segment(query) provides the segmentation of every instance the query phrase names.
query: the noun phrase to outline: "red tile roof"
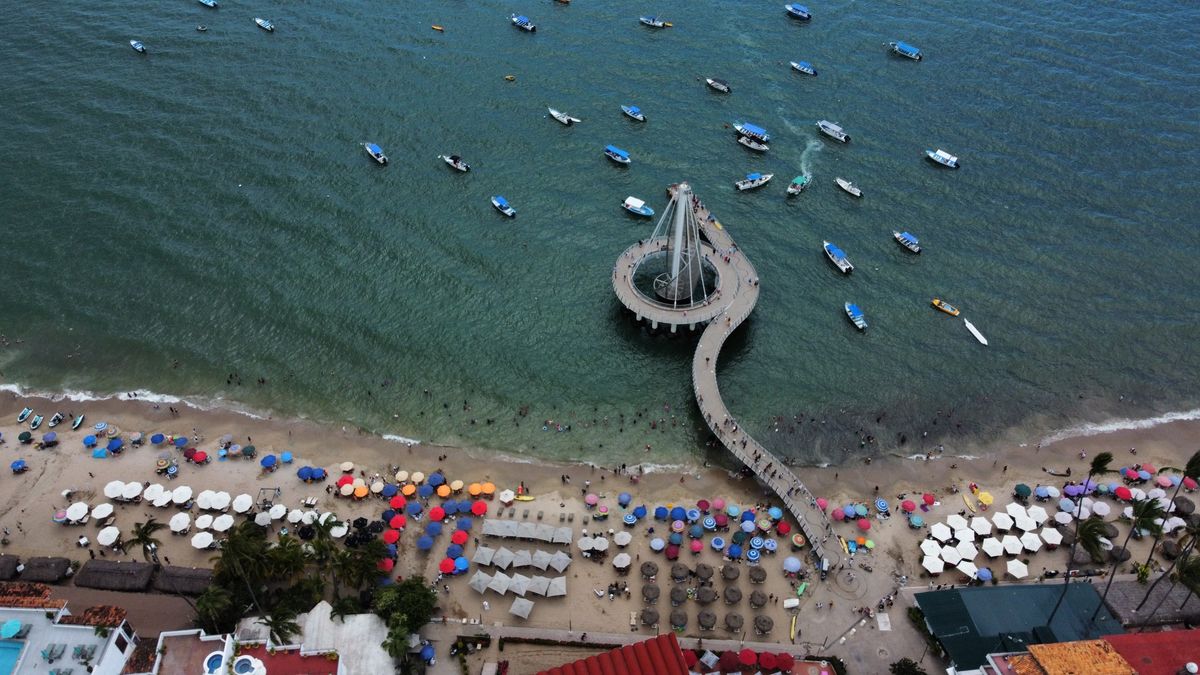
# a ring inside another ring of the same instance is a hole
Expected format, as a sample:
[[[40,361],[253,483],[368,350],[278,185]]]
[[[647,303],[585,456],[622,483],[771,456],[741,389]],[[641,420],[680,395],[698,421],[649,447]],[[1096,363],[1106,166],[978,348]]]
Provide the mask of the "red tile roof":
[[[59,609],[66,604],[65,600],[51,599],[52,591],[50,586],[41,583],[25,582],[2,582],[0,586],[0,607],[31,609]]]
[[[1175,675],[1188,662],[1200,663],[1200,629],[1139,633],[1115,634],[1103,638],[1136,669],[1138,675]]]
[[[305,656],[301,656],[297,650],[280,650],[271,655],[264,646],[243,647],[238,650],[238,655],[248,655],[261,660],[271,675],[335,675],[338,668],[338,659],[336,654]]]
[[[115,627],[120,626],[127,616],[127,611],[122,607],[111,605],[100,605],[86,608],[82,613],[66,616],[61,619],[59,623],[74,625]]]
[[[541,672],[537,675],[688,675],[688,669],[685,663],[682,652],[674,633],[667,633],[635,644],[629,645]]]

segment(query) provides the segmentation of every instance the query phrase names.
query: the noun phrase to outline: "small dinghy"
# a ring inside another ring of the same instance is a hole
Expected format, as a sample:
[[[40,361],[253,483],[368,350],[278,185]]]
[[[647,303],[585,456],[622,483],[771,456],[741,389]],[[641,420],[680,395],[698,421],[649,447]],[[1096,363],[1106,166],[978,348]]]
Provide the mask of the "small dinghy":
[[[823,248],[829,260],[844,274],[850,274],[854,268],[843,251],[835,245],[827,241],[823,241]]]
[[[30,426],[31,429],[34,430],[38,429],[41,425],[43,421],[44,417],[41,415],[36,415],[32,420]]]
[[[644,217],[653,217],[655,213],[653,209],[645,204],[645,202],[630,195],[621,205],[624,209],[633,214]]]
[[[664,21],[657,17],[658,16],[652,17],[643,16],[638,19],[642,24],[654,28],[662,28],[671,27],[672,23]]]
[[[972,323],[968,320],[964,319],[964,323],[971,334],[982,344],[986,346],[988,345],[988,341]]]
[[[833,122],[826,120],[821,120],[816,123],[821,133],[833,139],[843,143],[849,143],[851,139],[845,132],[841,126]]]
[[[646,122],[646,117],[638,106],[628,105],[622,105],[621,108],[624,114],[632,119],[641,122]]]
[[[810,178],[807,176],[796,176],[787,188],[787,194],[790,196],[800,195],[810,183]]]
[[[460,156],[456,155],[445,156],[439,155],[439,159],[441,159],[452,168],[460,172],[466,172],[470,171],[470,167]]]
[[[888,43],[893,53],[919,62],[923,57],[920,50],[916,47],[902,41]]]
[[[734,183],[735,187],[740,191],[755,189],[764,185],[773,178],[773,174],[763,174],[757,172],[748,174],[745,178]]]
[[[907,232],[903,232],[893,231],[893,236],[897,243],[915,254],[920,254],[921,250],[917,237]]]
[[[957,316],[961,313],[958,308],[935,297],[931,302],[932,306],[937,309],[952,316]]]
[[[868,326],[865,316],[861,309],[854,303],[847,302],[844,306],[845,312],[848,318],[859,331],[864,331]]]
[[[770,137],[766,130],[753,124],[740,122],[734,122],[733,126],[735,130],[739,135],[749,137],[760,142],[765,143],[770,142]]]
[[[835,179],[838,186],[846,192],[857,198],[862,198],[862,191],[852,182],[839,177]]]
[[[64,415],[60,412],[56,412],[50,419],[48,422],[48,427],[52,428],[58,426],[64,419]]]
[[[580,119],[572,117],[566,113],[557,110],[553,108],[547,108],[550,116],[564,125],[570,126],[581,121]]]
[[[33,409],[25,406],[16,419],[18,423],[23,423],[33,413]]]
[[[493,206],[504,215],[510,218],[515,217],[516,213],[515,208],[511,207],[505,198],[499,195],[494,195],[490,200]]]
[[[146,53],[147,49],[142,42],[135,40],[130,40],[129,43],[132,49],[139,53]]]
[[[790,17],[800,20],[806,21],[811,19],[811,14],[806,6],[794,3],[785,4],[785,9]]]
[[[767,144],[759,142],[748,136],[739,136],[737,140],[738,143],[751,150],[758,152],[766,152],[770,149]]]
[[[790,64],[792,69],[801,73],[816,76],[817,72],[812,64],[806,61],[799,61],[801,62],[792,61]]]
[[[209,28],[205,25],[202,24],[197,26],[196,30],[199,32],[206,32]]]
[[[73,420],[72,425],[72,430],[78,430],[82,424],[85,418],[85,415],[81,414]]]
[[[936,151],[927,149],[925,152],[926,157],[932,161],[944,167],[955,169],[959,169],[959,162],[957,157],[946,152],[938,148]]]
[[[725,80],[714,78],[706,78],[706,82],[709,87],[721,93],[731,93],[731,89]]]
[[[512,25],[517,28],[529,32],[536,32],[536,25],[526,16],[513,14],[510,18]]]
[[[444,29],[445,30],[443,26],[435,24],[431,26],[431,29],[438,32],[444,32]]]
[[[199,3],[207,7],[212,8],[218,8],[218,4],[217,0],[198,0]]]
[[[268,20],[260,18],[255,18],[254,21],[260,28],[268,32],[273,32],[275,28],[274,27],[273,23]]]
[[[379,146],[373,143],[367,142],[363,142],[363,147],[374,160],[381,165],[388,165],[388,159]]]
[[[607,145],[604,150],[605,156],[616,163],[627,166],[627,165],[631,164],[631,160],[627,152],[612,145]]]

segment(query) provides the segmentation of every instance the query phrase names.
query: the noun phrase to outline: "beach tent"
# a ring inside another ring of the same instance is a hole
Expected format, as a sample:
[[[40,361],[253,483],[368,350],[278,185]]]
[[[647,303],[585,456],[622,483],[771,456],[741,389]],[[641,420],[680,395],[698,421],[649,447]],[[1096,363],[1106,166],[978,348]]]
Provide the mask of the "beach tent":
[[[534,603],[531,601],[524,598],[516,598],[509,610],[509,613],[520,617],[527,620],[534,607]]]
[[[550,583],[550,579],[544,576],[539,575],[531,578],[527,593],[533,593],[538,595],[545,596],[548,590]]]
[[[468,582],[469,587],[481,594],[485,592],[489,586],[491,579],[491,575],[479,570],[478,569]]]
[[[529,581],[530,581],[529,577],[519,573],[511,576],[508,590],[513,593],[519,596],[524,596],[528,590]]]
[[[531,565],[541,570],[545,570],[549,566],[552,556],[548,553],[539,549],[532,554],[531,561]]]
[[[510,579],[504,572],[497,572],[492,577],[488,585],[488,589],[492,590],[501,595],[504,595],[508,590]]]
[[[567,595],[566,584],[566,576],[559,576],[551,579],[546,594],[547,597],[561,597]]]
[[[552,557],[549,564],[554,570],[560,574],[571,564],[571,557],[562,551],[557,551]]]
[[[514,553],[505,547],[501,547],[493,557],[491,564],[501,569],[506,569],[511,565],[514,559]]]
[[[530,552],[526,549],[521,549],[514,553],[511,567],[527,567],[531,565],[531,557]]]

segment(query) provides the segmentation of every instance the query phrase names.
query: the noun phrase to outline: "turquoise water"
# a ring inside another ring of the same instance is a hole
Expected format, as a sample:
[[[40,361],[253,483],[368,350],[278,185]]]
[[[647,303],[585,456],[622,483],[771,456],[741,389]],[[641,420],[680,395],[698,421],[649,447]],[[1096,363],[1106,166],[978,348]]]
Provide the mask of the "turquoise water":
[[[14,672],[22,651],[24,643],[12,641],[0,641],[0,674],[8,675]]]
[[[884,447],[986,438],[1035,414],[1047,424],[1180,409],[1197,403],[1197,201],[1192,185],[1200,165],[1200,83],[1195,76],[1200,8],[1186,3],[838,3],[812,5],[812,23],[792,22],[777,3],[664,2],[638,7],[589,2],[407,6],[351,0],[335,3],[226,2],[217,10],[174,2],[68,3],[50,21],[36,4],[16,4],[5,11],[10,39],[0,45],[0,200],[6,256],[0,268],[1,380],[37,389],[148,390],[229,401],[396,434],[564,457],[624,457],[650,443],[653,461],[675,461],[703,447],[688,384],[691,340],[648,337],[626,321],[612,295],[607,274],[620,251],[653,228],[618,208],[628,194],[663,208],[665,184],[687,178],[759,268],[763,293],[752,320],[727,345],[720,379],[731,408],[771,446],[808,461],[837,460],[869,433]],[[750,120],[772,132],[772,152],[757,157],[735,143],[726,122]],[[961,307],[992,343],[982,349],[958,322],[927,306],[935,294]],[[823,238],[841,245],[858,268],[852,278],[839,278],[820,255]],[[842,123],[855,139],[848,147],[822,141],[812,124],[823,117]],[[735,193],[731,182],[749,171],[776,172],[776,181],[757,193]],[[882,43],[896,38],[918,44],[928,57],[918,64],[888,54]],[[940,170],[921,156],[935,146],[961,156],[961,171]],[[918,234],[926,252],[912,257],[890,240],[893,227]],[[860,336],[841,313],[846,300],[862,306],[872,327]],[[789,202],[783,188],[801,170],[812,172],[815,187]],[[600,154],[608,142],[630,151],[633,167],[619,170]],[[487,198],[501,192],[520,212],[512,222],[493,212]],[[532,36],[507,25],[511,10],[528,14],[540,27]],[[653,11],[676,25],[660,32],[637,25],[637,15]],[[856,180],[867,196],[856,202],[835,188],[835,175]],[[357,143],[381,144],[393,163],[375,167]],[[436,158],[458,152],[475,168],[455,175]],[[545,117],[548,104],[584,120],[568,129]],[[650,119],[642,125],[621,116],[620,103],[638,104]],[[702,75],[728,79],[729,97],[705,89]],[[790,72],[788,60],[811,60],[819,78]],[[570,432],[541,431],[547,418],[572,426]],[[255,15],[275,21],[273,35],[254,27]],[[144,56],[127,47],[134,37],[148,45]]]

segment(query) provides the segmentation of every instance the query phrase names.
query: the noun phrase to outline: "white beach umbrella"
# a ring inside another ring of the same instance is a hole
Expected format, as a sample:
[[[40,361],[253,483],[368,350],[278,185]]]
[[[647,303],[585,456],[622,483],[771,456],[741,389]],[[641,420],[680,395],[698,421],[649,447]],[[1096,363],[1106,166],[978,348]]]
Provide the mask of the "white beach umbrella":
[[[1092,513],[1090,508],[1084,507],[1080,507],[1074,515],[1080,520],[1085,520],[1091,517]]]
[[[1161,488],[1154,488],[1147,492],[1147,498],[1152,499],[1159,499],[1166,496],[1166,492]]]
[[[988,537],[981,542],[981,547],[985,554],[992,558],[1000,555],[1004,552],[1004,547],[1000,540],[993,537]]]
[[[965,529],[956,530],[954,534],[954,540],[969,542],[974,541],[975,537],[974,531],[968,528],[963,528]]]
[[[986,536],[990,534],[992,529],[992,523],[986,518],[979,516],[974,516],[970,522],[970,529],[980,536]]]
[[[416,471],[411,473],[410,478],[411,482],[415,484],[421,484],[425,479],[425,474],[420,471]]]
[[[223,511],[229,507],[232,499],[229,493],[224,491],[220,491],[213,496],[211,502],[211,509],[219,511]]]
[[[327,523],[332,520],[337,521],[337,516],[335,513],[326,511],[328,512],[322,512],[317,519],[318,523],[323,525]]]
[[[978,573],[978,569],[974,563],[968,560],[965,560],[957,564],[957,569],[970,578],[975,579]]]
[[[1007,573],[1017,579],[1022,579],[1028,577],[1028,568],[1024,563],[1018,560],[1009,560],[1006,565],[1006,569]]]
[[[173,494],[170,490],[164,490],[161,494],[154,499],[152,503],[154,507],[164,508],[172,504]]]
[[[96,542],[102,546],[112,546],[120,537],[120,529],[114,526],[110,526],[102,529],[97,533]]]
[[[1179,529],[1186,527],[1187,523],[1182,517],[1174,516],[1165,520],[1162,526],[1165,533],[1171,533]]]
[[[929,574],[938,574],[942,572],[946,564],[939,557],[929,556],[925,556],[922,561],[922,566]]]
[[[1036,524],[1040,525],[1046,521],[1049,517],[1047,512],[1041,505],[1035,505],[1027,508],[1028,517],[1033,520]]]
[[[955,548],[963,560],[973,560],[978,555],[978,551],[973,543],[965,541],[960,541]]]
[[[939,541],[944,542],[951,538],[953,532],[946,524],[938,522],[940,523],[934,523],[930,528],[930,534]]]
[[[354,492],[354,485],[351,483],[346,483],[341,486],[338,490],[340,495],[347,497],[352,496]]]
[[[398,470],[394,477],[397,483],[404,483],[408,481],[409,477],[409,472],[406,470]]]
[[[620,553],[613,558],[613,568],[622,569],[628,568],[631,563],[631,557],[626,553]]]
[[[592,537],[586,536],[582,536],[577,542],[578,547],[582,551],[591,551],[594,545],[594,541]]]
[[[1147,495],[1145,491],[1139,488],[1132,488],[1131,491],[1132,497],[1132,501],[1137,501],[1146,499]]]
[[[968,529],[968,523],[964,517],[957,514],[952,514],[946,518],[946,525],[953,530]]]
[[[373,494],[380,494],[384,487],[384,483],[381,481],[374,481],[370,487],[370,492]]]
[[[1064,511],[1060,511],[1055,514],[1053,519],[1056,523],[1063,524],[1069,524],[1073,520],[1073,516],[1068,512]]]
[[[1063,538],[1061,533],[1058,530],[1048,527],[1041,530],[1040,535],[1047,545],[1056,546],[1061,543]]]
[[[178,512],[172,516],[169,522],[169,527],[172,532],[182,532],[188,529],[191,522],[191,518],[189,514],[184,512]]]
[[[1056,499],[1060,497],[1061,493],[1057,487],[1051,486],[1046,486],[1045,485],[1048,497],[1052,499]]]
[[[1027,516],[1027,511],[1025,506],[1019,503],[1013,502],[1005,505],[1005,513],[1006,513],[1015,520],[1019,517],[1023,517]]]
[[[211,490],[206,489],[198,493],[195,498],[196,507],[202,510],[208,510],[212,508],[212,500],[215,493]]]
[[[125,485],[123,481],[115,480],[106,484],[104,488],[104,494],[107,499],[117,499],[121,498]]]
[[[1014,519],[1014,525],[1020,530],[1026,532],[1034,530],[1038,528],[1038,524],[1027,515],[1015,518]]]
[[[179,505],[184,504],[191,500],[193,492],[189,486],[181,486],[174,489],[172,493],[172,499],[173,503]]]
[[[96,519],[103,519],[113,514],[114,508],[111,503],[107,503],[102,503],[96,506],[92,510],[92,517]]]
[[[510,489],[505,489],[499,493],[498,498],[502,504],[510,504],[514,501],[515,495],[514,491]]]
[[[355,478],[351,484],[354,488],[362,487],[366,487],[365,479],[360,477],[361,478]]]
[[[196,517],[194,523],[195,527],[200,530],[204,530],[209,529],[212,525],[214,518],[211,514],[203,514]]]
[[[333,526],[330,530],[330,535],[335,538],[339,538],[343,537],[347,534],[349,527],[346,523],[341,523]]]
[[[957,549],[948,545],[941,550],[941,558],[950,565],[954,565],[961,561],[962,557],[957,550]]]
[[[340,464],[340,468],[341,472],[346,473],[352,472],[354,468],[354,463],[349,461],[345,461]]]
[[[271,519],[269,512],[264,512],[256,513],[254,520],[255,524],[264,527],[270,525]]]
[[[67,519],[73,522],[82,520],[88,516],[90,509],[89,505],[86,503],[81,501],[71,504],[66,511]]]
[[[154,483],[144,488],[142,495],[143,499],[150,502],[156,501],[164,492],[164,487],[160,484]]]
[[[233,510],[238,513],[247,513],[253,506],[254,502],[252,497],[248,494],[243,493],[234,498],[233,503],[232,501]]]
[[[299,523],[303,517],[303,511],[296,509],[292,509],[287,516],[287,522],[294,524]]]
[[[1006,553],[1010,555],[1018,555],[1023,549],[1023,545],[1018,537],[1013,535],[1005,535],[1001,541],[1001,542]]]
[[[1092,513],[1097,516],[1103,517],[1108,516],[1111,512],[1111,508],[1110,504],[1103,502],[1097,502],[1092,507]]]
[[[212,545],[214,538],[212,534],[206,531],[204,532],[199,532],[192,537],[191,544],[195,549],[206,549]]]
[[[269,512],[271,519],[276,520],[283,519],[286,515],[288,510],[286,506],[282,504],[275,504],[270,508]]]
[[[319,515],[316,511],[312,510],[308,510],[310,511],[305,511],[302,517],[302,523],[306,525],[311,525],[317,522]]]
[[[1041,538],[1035,532],[1026,532],[1019,538],[1022,544],[1025,549],[1031,552],[1037,552],[1041,547],[1043,543]]]
[[[1002,531],[1006,531],[1012,528],[1013,524],[1013,518],[1006,513],[1002,512],[998,512],[992,515],[992,521],[996,528]]]
[[[624,547],[631,543],[632,535],[627,531],[620,531],[615,534],[613,540],[616,545],[620,547]]]
[[[603,552],[608,550],[609,546],[609,540],[604,537],[595,537],[593,541],[593,551]]]
[[[234,524],[234,517],[228,514],[222,514],[213,520],[212,529],[217,532],[227,532]]]
[[[126,483],[122,491],[121,498],[128,501],[131,501],[138,498],[142,493],[143,487],[141,483],[135,482]]]
[[[941,547],[936,540],[929,539],[923,539],[920,545],[921,551],[927,556],[940,556]]]

